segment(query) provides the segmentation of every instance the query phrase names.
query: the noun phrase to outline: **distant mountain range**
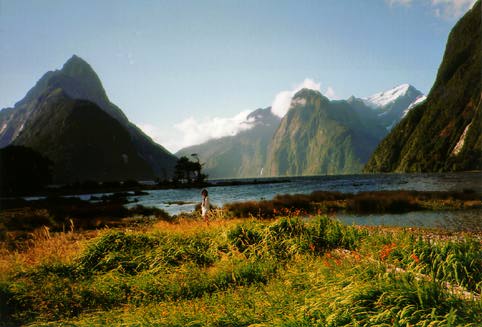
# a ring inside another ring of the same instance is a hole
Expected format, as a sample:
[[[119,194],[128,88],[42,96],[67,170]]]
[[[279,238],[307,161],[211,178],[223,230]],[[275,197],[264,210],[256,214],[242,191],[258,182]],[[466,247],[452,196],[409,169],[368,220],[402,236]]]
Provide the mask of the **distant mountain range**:
[[[204,164],[204,169],[210,178],[239,178],[277,176],[354,173],[360,172],[375,148],[391,127],[397,124],[416,101],[423,99],[422,93],[410,85],[405,84],[367,98],[357,98],[353,96],[346,100],[330,101],[319,92],[306,89],[301,90],[293,97],[290,109],[282,119],[272,114],[270,108],[254,110],[248,117],[248,121],[252,121],[253,127],[236,135],[210,140],[199,145],[190,146],[177,152],[177,156],[196,154]]]
[[[369,97],[361,99],[363,102],[377,113],[380,123],[389,130],[393,128],[408,112],[415,104],[424,101],[425,97],[421,92],[411,85],[407,84],[403,84],[389,90],[375,94]]]
[[[226,178],[257,177],[264,176],[263,171],[266,161],[268,147],[275,131],[278,127],[280,122],[280,118],[272,113],[270,108],[258,109],[250,113],[247,117],[247,121],[252,127],[233,136],[229,136],[217,139],[213,139],[199,145],[192,146],[182,149],[175,154],[178,156],[189,156],[196,153],[202,162],[204,172],[208,174],[210,178]]]
[[[47,72],[26,95],[23,99],[16,103],[14,107],[0,110],[0,148],[11,144],[29,147],[50,159],[54,164],[53,182],[61,183],[88,180],[107,181],[111,180],[167,178],[171,176],[177,158],[161,146],[155,143],[136,126],[130,122],[119,108],[110,102],[98,76],[87,62],[75,55],[64,64],[61,70]]]
[[[374,119],[369,109],[359,104],[358,111],[347,101],[331,101],[317,91],[303,89],[293,96],[290,110],[283,118],[270,144],[267,158],[267,167],[269,176],[311,175],[328,174],[343,174],[359,172],[375,147],[386,133],[386,129]]]
[[[474,4],[473,8],[466,13],[453,28],[449,36],[442,62],[439,68],[436,80],[425,101],[415,106],[379,145],[364,169],[368,172],[424,172],[482,170],[482,47],[481,0]]]
[[[351,97],[346,100],[330,100],[317,91],[302,89],[293,96],[289,110],[283,118],[274,115],[270,108],[256,109],[249,115],[244,123],[251,126],[235,135],[212,140],[180,150],[175,155],[199,159],[210,178],[231,178],[360,173],[363,168],[368,172],[393,172],[450,171],[482,169],[482,91],[481,74],[482,68],[481,1],[478,0],[473,7],[455,26],[450,34],[443,60],[433,87],[427,97],[407,83],[364,98]],[[60,183],[90,180],[108,181],[112,180],[170,178],[177,158],[152,140],[126,118],[122,110],[110,102],[99,78],[90,65],[77,56],[72,56],[60,70],[47,72],[15,107],[0,110],[0,148],[12,145],[29,147],[54,162],[53,182]]]

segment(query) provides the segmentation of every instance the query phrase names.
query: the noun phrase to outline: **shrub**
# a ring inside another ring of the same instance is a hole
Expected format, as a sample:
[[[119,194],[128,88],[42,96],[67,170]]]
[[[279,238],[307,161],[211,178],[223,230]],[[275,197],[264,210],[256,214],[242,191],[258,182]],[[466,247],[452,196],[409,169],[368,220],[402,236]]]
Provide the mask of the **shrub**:
[[[203,235],[195,235],[191,237],[164,237],[153,253],[153,257],[150,260],[151,268],[169,266],[178,266],[184,263],[189,262],[202,266],[207,266],[213,264],[218,258],[217,248],[216,245]]]
[[[148,251],[158,245],[158,241],[155,239],[146,235],[138,234],[127,234],[123,232],[109,232],[97,241],[91,244],[78,260],[80,269],[86,274],[96,271],[101,271],[105,272],[114,269],[122,269],[122,271],[129,273],[135,273],[147,268],[147,264],[143,256]]]
[[[242,225],[237,225],[236,227],[228,232],[228,239],[240,252],[244,252],[248,248],[253,245],[259,244],[262,240],[262,234],[252,226]]]
[[[172,218],[165,210],[159,208],[151,207],[147,207],[140,205],[135,205],[137,206],[133,207],[128,210],[129,214],[129,216],[135,215],[139,215],[147,217],[154,217],[158,219],[169,221],[171,222]]]
[[[394,213],[402,213],[421,209],[420,205],[415,202],[415,198],[405,191],[388,191],[386,192],[366,192],[355,195],[352,199],[348,200],[348,204],[347,207],[349,211],[363,214],[374,213],[383,213],[387,212]]]

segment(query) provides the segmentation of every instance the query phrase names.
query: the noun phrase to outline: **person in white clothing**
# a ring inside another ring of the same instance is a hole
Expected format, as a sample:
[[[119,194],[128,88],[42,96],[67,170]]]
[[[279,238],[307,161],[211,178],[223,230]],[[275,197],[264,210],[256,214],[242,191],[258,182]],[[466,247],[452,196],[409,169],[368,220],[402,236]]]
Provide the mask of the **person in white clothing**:
[[[202,197],[201,209],[201,213],[203,218],[206,222],[208,221],[207,214],[210,208],[210,204],[208,195],[208,191],[205,189],[203,189],[201,193]]]

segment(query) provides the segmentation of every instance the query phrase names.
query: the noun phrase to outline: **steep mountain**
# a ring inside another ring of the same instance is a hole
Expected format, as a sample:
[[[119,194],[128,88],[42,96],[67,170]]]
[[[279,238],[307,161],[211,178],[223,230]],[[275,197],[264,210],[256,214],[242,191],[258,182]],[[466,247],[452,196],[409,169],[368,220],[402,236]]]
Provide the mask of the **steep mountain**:
[[[420,172],[443,171],[478,170],[482,169],[482,85],[481,81],[482,63],[481,1],[478,0],[474,5],[459,21],[454,27],[449,35],[443,59],[438,71],[436,80],[426,100],[408,112],[406,116],[379,145],[364,169],[368,172]]]
[[[4,147],[15,141],[24,129],[29,119],[37,110],[42,98],[52,90],[61,89],[67,98],[71,99],[88,100],[96,105],[116,120],[128,131],[130,140],[133,144],[139,156],[148,163],[155,175],[163,178],[168,177],[172,172],[177,159],[161,146],[155,143],[136,126],[130,122],[119,108],[110,102],[99,78],[90,65],[79,57],[74,55],[63,66],[61,70],[50,71],[46,73],[26,95],[23,99],[16,103],[14,108],[7,108],[0,111],[0,147]]]
[[[53,181],[57,183],[64,183],[88,180],[110,181],[117,180],[154,178],[154,172],[147,162],[139,155],[129,133],[124,126],[94,103],[89,101],[71,99],[61,88],[54,88],[39,96],[36,109],[25,123],[24,129],[13,142],[13,145],[20,145],[33,149],[53,161]]]
[[[275,134],[269,147],[267,162],[267,175],[274,176],[332,174],[343,174],[360,172],[373,150],[386,133],[386,129],[378,123],[374,114],[359,100],[352,98],[347,101],[330,101],[318,91],[303,89],[293,96],[290,110],[283,118]]]
[[[264,167],[266,160],[267,147],[274,133],[280,122],[280,118],[271,113],[271,108],[258,109],[249,114],[247,118],[247,123],[252,124],[251,128],[241,132],[236,135],[210,140],[202,144],[192,146],[182,149],[175,154],[178,156],[189,156],[196,153],[203,164],[203,171],[209,175],[209,178],[237,178],[258,177],[263,176],[262,171]]]
[[[414,103],[418,103],[424,100],[424,95],[418,90],[410,84],[403,84],[389,90],[377,93],[361,100],[376,113],[381,124],[382,124],[389,130],[399,122],[407,113],[409,109],[413,108]]]

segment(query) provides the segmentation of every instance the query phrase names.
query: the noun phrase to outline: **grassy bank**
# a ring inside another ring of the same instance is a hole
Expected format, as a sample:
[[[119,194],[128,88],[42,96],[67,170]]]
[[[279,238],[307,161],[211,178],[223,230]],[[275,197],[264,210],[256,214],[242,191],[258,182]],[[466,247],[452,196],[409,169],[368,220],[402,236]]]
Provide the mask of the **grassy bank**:
[[[19,198],[2,201],[0,215],[0,241],[3,245],[14,249],[23,247],[25,243],[34,242],[36,233],[50,232],[91,230],[108,227],[123,227],[146,224],[154,219],[171,220],[172,218],[164,211],[160,209],[141,206],[139,205],[128,208],[124,205],[128,203],[125,193],[117,193],[112,195],[96,198],[96,201],[86,201],[76,198],[51,197],[33,201],[27,201]]]
[[[276,195],[273,200],[251,201],[227,204],[223,207],[227,214],[236,217],[272,218],[282,214],[288,214],[294,212],[298,214],[323,214],[341,212],[352,214],[399,213],[422,210],[449,210],[482,208],[482,196],[473,191],[469,190],[462,192],[436,191],[414,191],[398,190],[396,191],[380,191],[362,192],[354,194],[337,192],[317,191],[307,194],[296,194]]]
[[[421,326],[482,325],[482,252],[480,239],[477,235],[459,234],[441,234],[426,230],[380,229],[345,226],[330,218],[317,216],[307,220],[291,217],[279,217],[271,221],[248,220],[216,220],[207,225],[203,222],[179,219],[172,222],[160,221],[153,225],[130,229],[98,230],[85,233],[66,232],[38,234],[27,250],[19,252],[2,248],[0,259],[0,321],[6,326],[25,324],[36,326],[74,325],[79,326],[113,325],[132,326],[365,326],[377,325],[396,326],[416,325]]]

